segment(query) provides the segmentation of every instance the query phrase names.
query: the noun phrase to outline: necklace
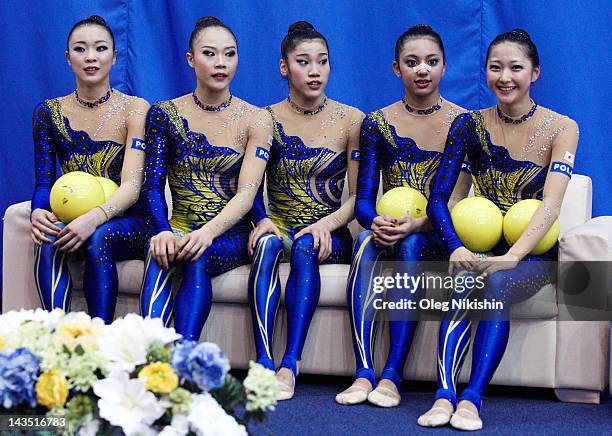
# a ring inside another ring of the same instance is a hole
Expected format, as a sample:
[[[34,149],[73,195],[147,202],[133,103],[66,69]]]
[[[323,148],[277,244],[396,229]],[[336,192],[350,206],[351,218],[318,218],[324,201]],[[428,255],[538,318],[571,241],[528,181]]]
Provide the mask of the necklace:
[[[221,111],[228,108],[230,106],[233,96],[234,95],[230,94],[228,100],[217,105],[208,105],[201,102],[194,91],[192,95],[194,102],[199,108],[205,111]]]
[[[522,123],[527,120],[533,116],[537,108],[537,104],[531,100],[533,104],[528,112],[520,117],[521,118],[515,119],[511,118],[502,112],[498,105],[496,107],[498,117],[504,122],[512,124],[518,124]]]
[[[304,109],[299,106],[292,101],[291,100],[290,96],[288,96],[287,99],[288,103],[289,103],[293,110],[304,115],[314,115],[321,112],[326,106],[327,104],[327,97],[324,97],[322,104],[315,108],[310,110]]]
[[[441,109],[442,99],[442,97],[440,97],[439,101],[432,106],[428,108],[424,109],[419,109],[411,107],[406,101],[405,98],[402,98],[402,102],[407,111],[411,113],[415,113],[419,115],[429,115]]]
[[[78,103],[86,107],[90,108],[94,108],[106,102],[110,98],[111,94],[113,91],[112,86],[107,92],[107,93],[95,101],[92,102],[84,100],[79,97],[77,89],[76,91],[75,89],[74,94]]]

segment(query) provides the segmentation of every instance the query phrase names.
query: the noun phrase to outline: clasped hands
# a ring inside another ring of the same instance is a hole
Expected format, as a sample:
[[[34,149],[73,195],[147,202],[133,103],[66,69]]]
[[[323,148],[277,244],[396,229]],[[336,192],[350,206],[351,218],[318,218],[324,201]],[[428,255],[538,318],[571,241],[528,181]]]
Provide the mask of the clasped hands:
[[[516,267],[521,259],[518,256],[508,252],[500,256],[491,256],[484,259],[478,259],[474,253],[465,247],[461,246],[453,251],[449,259],[449,274],[452,275],[453,271],[462,269],[468,271],[479,273],[481,277],[486,277],[499,271],[512,269]]]
[[[378,216],[373,219],[371,227],[374,237],[375,244],[380,247],[390,247],[413,232],[418,231],[421,225],[421,220],[414,218],[407,213],[398,218],[393,218],[388,215]]]
[[[210,247],[214,239],[212,232],[205,226],[202,227],[187,234],[178,240],[172,231],[163,231],[159,233],[151,238],[149,252],[159,266],[164,270],[168,270],[172,262],[178,262],[187,261],[196,262],[202,255],[206,249]]]

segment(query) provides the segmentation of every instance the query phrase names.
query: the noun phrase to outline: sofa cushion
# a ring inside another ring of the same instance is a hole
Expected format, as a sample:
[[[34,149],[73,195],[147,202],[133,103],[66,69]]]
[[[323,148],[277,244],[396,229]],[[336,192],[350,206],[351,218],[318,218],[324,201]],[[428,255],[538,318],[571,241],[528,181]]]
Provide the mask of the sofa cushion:
[[[247,286],[250,266],[245,265],[213,278],[212,284],[214,292],[213,301],[217,303],[223,303],[248,304]],[[324,265],[320,267],[322,287],[318,306],[331,307],[346,307],[346,281],[349,271],[349,265],[341,265]],[[557,316],[556,291],[554,285],[547,285],[532,297],[513,306],[511,310],[511,318],[522,319],[547,319]],[[139,294],[142,281],[143,269],[143,261],[133,261],[118,262],[119,292],[135,295]],[[82,277],[83,265],[79,262],[71,262],[70,268],[73,273],[73,280],[75,289],[82,289]],[[280,265],[281,290],[282,294],[281,300],[284,301],[285,288],[290,269],[286,262]],[[445,302],[449,297],[448,291],[437,289],[428,289],[426,297]],[[176,275],[174,288],[177,289],[180,274]]]

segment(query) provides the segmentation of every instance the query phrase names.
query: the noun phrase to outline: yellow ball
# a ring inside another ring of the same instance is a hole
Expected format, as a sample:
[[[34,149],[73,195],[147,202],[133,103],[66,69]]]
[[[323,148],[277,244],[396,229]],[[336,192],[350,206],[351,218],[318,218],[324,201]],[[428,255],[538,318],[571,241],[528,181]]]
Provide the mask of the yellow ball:
[[[468,197],[458,202],[453,208],[451,212],[452,223],[457,234],[463,243],[469,250],[480,253],[489,251],[498,243],[502,235],[502,231],[503,215],[497,206],[490,200],[480,197]]]
[[[513,245],[520,237],[527,227],[534,213],[541,206],[541,201],[536,199],[527,199],[518,202],[511,207],[507,212],[504,218],[503,225],[503,231],[504,237],[509,245]],[[556,243],[558,239],[560,231],[559,221],[556,219],[552,226],[545,235],[531,252],[531,254],[538,255],[545,253],[551,249]]]
[[[119,187],[114,181],[108,178],[102,177],[96,177],[96,178],[101,185],[104,191],[105,198],[105,202],[108,201],[111,196]]]
[[[65,224],[86,213],[95,207],[103,204],[105,200],[104,189],[95,176],[82,171],[74,171],[66,174],[57,179],[51,190],[50,197],[51,208],[54,214]]]
[[[396,187],[386,192],[379,200],[376,206],[376,212],[380,215],[388,215],[394,218],[399,218],[409,211],[411,217],[416,218],[422,217],[426,215],[427,200],[421,192],[413,188],[407,187]]]

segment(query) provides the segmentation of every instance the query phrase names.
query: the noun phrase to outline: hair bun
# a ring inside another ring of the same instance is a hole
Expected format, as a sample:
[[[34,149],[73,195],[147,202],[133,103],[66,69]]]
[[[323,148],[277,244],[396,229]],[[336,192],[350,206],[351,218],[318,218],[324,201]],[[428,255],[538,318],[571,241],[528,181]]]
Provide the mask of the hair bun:
[[[290,25],[288,29],[287,34],[291,34],[293,32],[315,30],[314,26],[308,22],[301,20],[303,21],[298,21]]]
[[[206,25],[222,25],[222,22],[217,18],[213,16],[206,16],[198,19],[195,26],[198,27]]]
[[[417,24],[413,26],[408,30],[417,31],[433,31],[432,27],[430,25],[424,24]]]
[[[517,29],[513,29],[510,33],[520,38],[523,38],[527,40],[531,40],[531,38],[528,32],[523,29],[519,28],[515,28]]]
[[[91,15],[86,19],[93,23],[99,24],[105,26],[107,26],[107,24],[104,18],[100,16],[96,15]]]

